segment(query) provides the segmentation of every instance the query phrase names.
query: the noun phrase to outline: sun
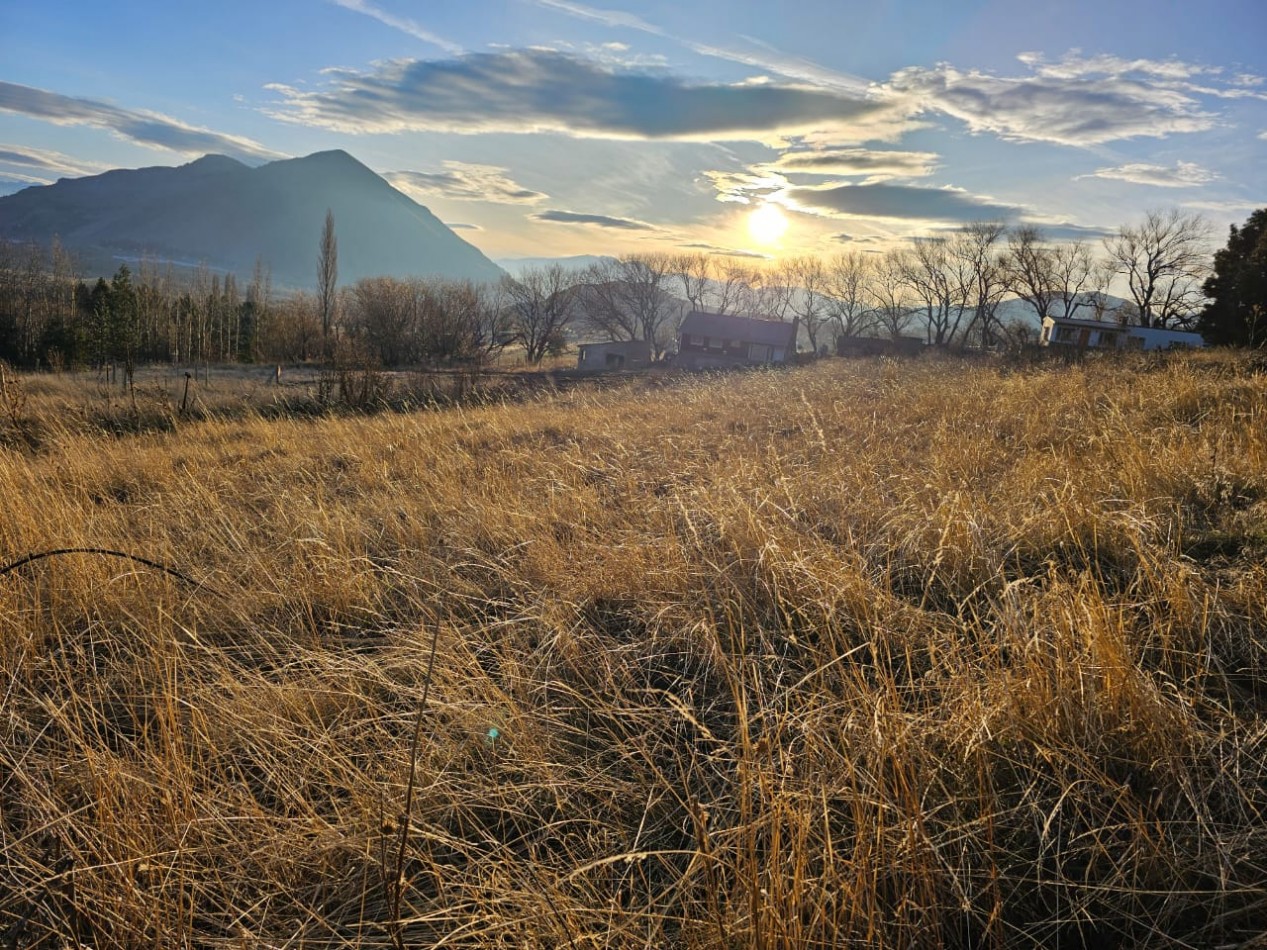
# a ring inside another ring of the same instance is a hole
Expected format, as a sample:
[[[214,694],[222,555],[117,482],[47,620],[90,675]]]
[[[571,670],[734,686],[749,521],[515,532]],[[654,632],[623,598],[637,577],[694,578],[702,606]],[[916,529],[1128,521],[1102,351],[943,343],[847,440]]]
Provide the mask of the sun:
[[[756,242],[763,245],[770,245],[776,243],[783,235],[787,229],[789,223],[787,217],[778,205],[765,203],[749,213],[747,221],[749,233]]]

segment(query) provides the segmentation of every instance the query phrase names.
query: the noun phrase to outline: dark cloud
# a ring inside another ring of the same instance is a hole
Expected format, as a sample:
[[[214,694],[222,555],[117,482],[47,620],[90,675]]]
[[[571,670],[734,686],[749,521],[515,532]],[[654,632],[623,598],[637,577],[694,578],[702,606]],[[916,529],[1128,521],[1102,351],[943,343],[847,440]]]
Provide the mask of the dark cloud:
[[[446,223],[446,226],[452,230],[469,230],[480,231],[484,229],[478,225],[470,223]]]
[[[694,242],[677,245],[680,247],[705,251],[712,256],[744,258],[752,258],[766,260],[771,259],[771,255],[755,251],[729,248],[702,242]]]
[[[1116,233],[1115,229],[1092,226],[1085,226],[1067,223],[1048,224],[1039,222],[1023,221],[1024,224],[1033,224],[1040,229],[1047,240],[1054,241],[1098,240]]]
[[[67,96],[33,87],[0,81],[0,112],[16,113],[62,125],[85,125],[109,130],[121,137],[140,144],[192,155],[219,153],[247,160],[268,160],[286,157],[247,138],[195,127],[159,113],[125,109],[97,100]]]
[[[850,148],[787,152],[780,156],[777,160],[761,167],[784,174],[858,176],[866,176],[875,180],[899,177],[923,177],[932,174],[939,156],[936,153]]]
[[[857,185],[835,185],[823,188],[811,187],[790,187],[780,195],[800,209],[818,214],[962,222],[990,219],[1010,219],[1021,215],[1021,208],[996,203],[961,190],[882,184],[861,184]]]
[[[643,231],[655,231],[659,229],[649,224],[631,219],[595,214],[581,213],[559,210],[547,210],[529,216],[537,221],[556,223],[590,225],[613,229]]]
[[[415,196],[434,196],[459,200],[478,200],[507,204],[532,203],[545,199],[548,195],[522,187],[508,177],[502,167],[453,161],[444,161],[445,170],[440,172],[401,171],[384,173],[383,177],[400,190]]]
[[[555,131],[579,136],[654,139],[686,139],[767,138],[790,132],[832,128],[846,135],[849,127],[878,125],[894,114],[893,106],[832,90],[766,83],[737,85],[693,84],[663,72],[623,70],[556,51],[531,49],[469,54],[446,60],[404,60],[379,65],[374,71],[330,70],[330,86],[315,93],[277,84],[269,86],[283,98],[272,114],[279,118],[349,132],[453,131],[466,133]]]

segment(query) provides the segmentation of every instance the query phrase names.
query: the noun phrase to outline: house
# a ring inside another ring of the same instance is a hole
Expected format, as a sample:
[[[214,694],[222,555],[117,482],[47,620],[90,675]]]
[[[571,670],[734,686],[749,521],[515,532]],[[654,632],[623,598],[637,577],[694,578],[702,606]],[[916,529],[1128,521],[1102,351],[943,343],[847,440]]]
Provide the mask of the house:
[[[578,358],[577,369],[583,371],[610,371],[646,369],[651,365],[652,359],[651,345],[646,341],[611,341],[582,344],[578,344]]]
[[[1197,333],[1084,319],[1048,316],[1044,318],[1039,341],[1040,345],[1083,350],[1153,350],[1177,347],[1204,347],[1204,339]]]
[[[675,365],[688,369],[712,369],[790,363],[795,361],[798,321],[781,322],[731,314],[721,314],[692,310],[684,318],[678,334],[678,347]]]

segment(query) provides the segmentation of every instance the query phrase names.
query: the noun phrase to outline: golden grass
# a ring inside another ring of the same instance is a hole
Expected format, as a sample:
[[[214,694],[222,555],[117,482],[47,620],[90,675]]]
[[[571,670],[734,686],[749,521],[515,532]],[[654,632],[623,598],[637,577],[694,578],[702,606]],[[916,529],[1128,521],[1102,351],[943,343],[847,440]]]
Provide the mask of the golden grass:
[[[544,397],[518,405],[343,418],[215,417],[148,433],[111,437],[57,422],[41,380],[27,380],[39,445],[0,450],[0,558],[70,546],[119,549],[179,568],[196,586],[118,557],[51,557],[0,576],[0,943],[9,946],[351,946],[724,948],[1242,945],[1267,921],[1267,689],[1267,495],[1267,377],[1243,357],[1199,356],[1013,370],[989,364],[825,362],[796,371],[648,383]],[[438,645],[429,701],[421,708],[432,636]],[[421,713],[422,745],[412,764],[409,738]],[[410,815],[402,813],[412,767],[418,784]]]

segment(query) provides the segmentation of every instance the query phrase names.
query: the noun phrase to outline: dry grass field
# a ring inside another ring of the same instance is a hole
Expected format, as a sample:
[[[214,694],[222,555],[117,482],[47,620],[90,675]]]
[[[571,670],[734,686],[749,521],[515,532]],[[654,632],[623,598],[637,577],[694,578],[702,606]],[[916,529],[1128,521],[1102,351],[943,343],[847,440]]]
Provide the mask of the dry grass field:
[[[1068,366],[827,361],[792,371],[631,383],[474,408],[297,417],[208,412],[147,430],[96,425],[50,377],[17,381],[27,400],[0,422],[0,563],[52,550],[95,547],[148,560],[87,553],[46,556],[0,574],[0,947],[418,947],[595,948],[1254,947],[1267,926],[1267,374],[1247,357],[1199,354]]]

